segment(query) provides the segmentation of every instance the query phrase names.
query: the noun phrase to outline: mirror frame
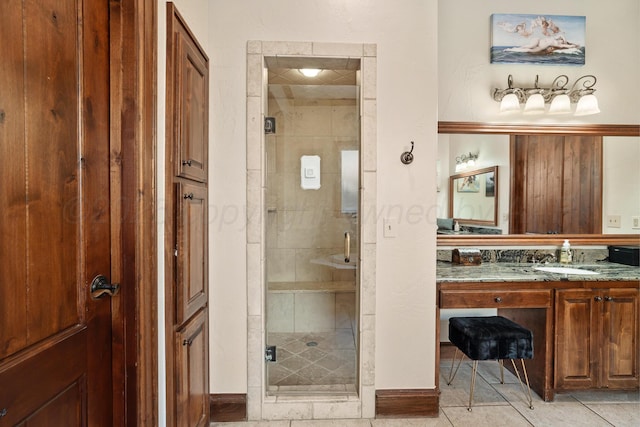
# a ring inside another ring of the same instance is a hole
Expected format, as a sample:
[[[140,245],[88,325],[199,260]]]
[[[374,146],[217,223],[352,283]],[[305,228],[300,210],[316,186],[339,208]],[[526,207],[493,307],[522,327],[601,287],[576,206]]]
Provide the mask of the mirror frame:
[[[468,122],[438,121],[438,134],[510,134],[529,135],[550,134],[577,135],[628,136],[640,137],[640,125],[608,124],[580,125],[540,125],[500,124]],[[437,246],[498,246],[502,245],[515,246],[560,246],[565,239],[569,239],[574,245],[640,245],[640,234],[593,234],[589,235],[581,234],[559,234],[557,235],[484,235],[480,237],[472,235],[461,235],[457,236],[443,235],[437,235]]]
[[[493,166],[484,168],[472,170],[452,175],[449,178],[449,191],[448,212],[448,216],[462,224],[497,226],[498,222],[498,166]],[[480,175],[491,172],[494,172],[495,191],[494,198],[494,213],[493,220],[481,220],[462,218],[457,218],[453,216],[454,209],[453,208],[454,203],[455,181],[457,179],[475,175]]]

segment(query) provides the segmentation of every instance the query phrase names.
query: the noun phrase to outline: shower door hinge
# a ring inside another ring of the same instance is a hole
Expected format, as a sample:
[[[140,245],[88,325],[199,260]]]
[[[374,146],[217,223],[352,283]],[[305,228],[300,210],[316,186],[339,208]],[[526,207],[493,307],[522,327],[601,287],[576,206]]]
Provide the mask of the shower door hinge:
[[[270,362],[276,362],[276,346],[267,346],[265,349],[265,361]]]
[[[265,117],[264,122],[264,130],[265,134],[275,134],[276,132],[276,121],[275,117]]]

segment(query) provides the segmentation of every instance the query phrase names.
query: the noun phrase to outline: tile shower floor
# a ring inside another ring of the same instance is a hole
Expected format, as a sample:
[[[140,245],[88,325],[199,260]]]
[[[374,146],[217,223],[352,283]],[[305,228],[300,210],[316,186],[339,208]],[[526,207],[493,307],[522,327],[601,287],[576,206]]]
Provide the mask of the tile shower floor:
[[[267,344],[276,346],[277,359],[275,363],[268,363],[269,392],[277,394],[281,393],[309,391],[328,392],[355,392],[356,355],[354,335],[352,329],[338,329],[330,332],[304,333],[269,333]]]

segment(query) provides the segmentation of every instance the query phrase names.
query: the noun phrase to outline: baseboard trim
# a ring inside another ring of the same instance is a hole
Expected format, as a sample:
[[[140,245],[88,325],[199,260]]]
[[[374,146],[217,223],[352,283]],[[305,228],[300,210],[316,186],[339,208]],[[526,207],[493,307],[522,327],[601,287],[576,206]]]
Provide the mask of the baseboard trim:
[[[210,394],[210,422],[239,422],[247,420],[247,394]]]
[[[436,389],[399,389],[395,390],[376,390],[376,418],[400,418],[423,417],[439,417],[439,391]]]

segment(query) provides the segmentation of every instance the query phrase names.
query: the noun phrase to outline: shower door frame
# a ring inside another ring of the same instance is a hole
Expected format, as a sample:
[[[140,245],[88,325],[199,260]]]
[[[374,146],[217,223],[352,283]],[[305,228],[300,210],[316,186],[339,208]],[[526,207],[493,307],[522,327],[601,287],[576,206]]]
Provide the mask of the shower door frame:
[[[375,297],[377,218],[376,102],[377,49],[375,44],[297,42],[248,41],[247,47],[247,295],[247,419],[252,420],[281,419],[285,417],[302,419],[323,418],[375,418]],[[360,180],[359,223],[360,245],[359,262],[360,278],[356,291],[356,301],[358,321],[357,396],[338,396],[334,399],[310,395],[303,399],[299,396],[294,399],[270,396],[267,392],[268,385],[265,359],[266,329],[266,171],[264,119],[267,108],[267,68],[265,57],[289,57],[334,60],[360,60],[359,82],[360,90]]]

